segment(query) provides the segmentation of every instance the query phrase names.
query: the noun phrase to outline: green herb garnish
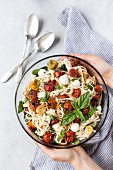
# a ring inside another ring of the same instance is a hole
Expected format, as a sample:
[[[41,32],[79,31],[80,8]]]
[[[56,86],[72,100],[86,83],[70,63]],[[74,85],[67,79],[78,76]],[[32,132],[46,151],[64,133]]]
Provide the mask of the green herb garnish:
[[[52,115],[50,115],[50,120],[54,120],[54,116]]]
[[[54,88],[59,90],[63,88],[61,86],[57,84],[58,85],[53,86],[56,87]]]
[[[59,141],[64,137],[65,131],[66,130],[61,130],[60,134],[57,139]]]
[[[71,144],[78,145],[80,142],[78,138],[75,138],[73,142],[71,142]]]
[[[74,78],[70,80],[73,82],[75,82],[73,81],[80,79],[78,78]]]
[[[87,84],[85,87],[86,90],[91,89],[89,90],[93,90],[93,85],[91,85]]]
[[[18,113],[22,112],[24,110],[23,103],[22,101],[19,101],[18,109]]]
[[[67,71],[66,65],[64,64],[62,64],[61,67],[58,68],[58,69],[63,71]]]

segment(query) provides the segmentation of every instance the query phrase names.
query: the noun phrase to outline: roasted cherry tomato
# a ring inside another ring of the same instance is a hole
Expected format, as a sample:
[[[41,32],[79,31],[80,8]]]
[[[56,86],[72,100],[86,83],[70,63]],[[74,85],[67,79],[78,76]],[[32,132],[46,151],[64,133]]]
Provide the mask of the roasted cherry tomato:
[[[54,86],[56,82],[54,79],[53,81],[49,81],[49,82],[44,84],[44,90],[48,92],[52,92],[55,88]]]
[[[36,112],[36,109],[34,105],[30,102],[29,103],[29,108],[34,112]]]
[[[35,102],[37,98],[37,92],[33,90],[31,90],[27,93],[27,97],[31,102]]]
[[[56,98],[54,97],[49,97],[47,101],[49,105],[49,108],[52,109],[56,109],[57,105]]]
[[[60,94],[56,97],[59,99],[69,98],[70,97],[66,94],[64,94],[62,95]]]
[[[65,134],[66,141],[69,143],[73,141],[75,137],[75,133],[71,130],[68,130]]]
[[[94,88],[95,91],[99,93],[103,90],[102,89],[99,85],[95,85]]]
[[[78,71],[74,69],[70,69],[69,71],[69,75],[72,77],[77,78],[78,74]]]
[[[85,108],[81,110],[83,114],[83,115],[87,115],[89,111],[89,108]]]
[[[64,74],[65,74],[65,72],[57,71],[54,72],[54,77],[58,78],[59,77]]]
[[[43,138],[43,141],[47,143],[50,143],[53,139],[53,135],[49,132],[45,132],[45,133],[42,138]]]
[[[79,118],[75,118],[73,121],[73,123],[80,123],[80,119]]]
[[[92,107],[93,106],[97,106],[99,104],[100,98],[100,94],[96,94],[91,100]]]
[[[81,89],[79,88],[76,89],[75,88],[72,94],[73,97],[78,98],[81,94]]]
[[[73,109],[73,108],[70,101],[65,101],[64,106],[63,104],[64,109],[66,109],[70,111],[74,110]]]
[[[51,125],[53,125],[59,122],[59,121],[55,116],[53,121],[52,119],[50,122]]]
[[[73,67],[80,65],[79,64],[77,60],[75,59],[70,59],[71,65]]]

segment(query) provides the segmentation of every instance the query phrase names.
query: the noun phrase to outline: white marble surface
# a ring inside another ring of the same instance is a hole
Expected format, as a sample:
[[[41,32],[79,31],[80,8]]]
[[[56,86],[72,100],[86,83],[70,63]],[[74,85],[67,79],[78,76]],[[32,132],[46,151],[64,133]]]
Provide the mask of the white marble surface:
[[[23,49],[24,42],[23,29],[24,21],[27,16],[32,13],[36,13],[38,16],[42,24],[42,29],[41,27],[40,35],[48,31],[53,31],[59,39],[59,40],[53,48],[44,54],[38,53],[36,57],[31,57],[27,63],[27,67],[28,67],[40,58],[49,55],[55,54],[64,53],[63,45],[64,33],[65,29],[57,22],[57,17],[60,12],[66,7],[70,5],[74,5],[83,13],[90,25],[95,31],[99,33],[111,42],[113,43],[113,1],[111,0],[56,0],[10,0],[12,1],[6,0],[0,0],[0,77],[12,66],[16,64],[19,60]],[[14,107],[14,100],[15,90],[17,85],[13,78],[5,84],[0,83],[0,170],[28,170],[30,162],[33,157],[33,154],[35,150],[35,145],[33,141],[25,133],[21,127],[16,117]]]

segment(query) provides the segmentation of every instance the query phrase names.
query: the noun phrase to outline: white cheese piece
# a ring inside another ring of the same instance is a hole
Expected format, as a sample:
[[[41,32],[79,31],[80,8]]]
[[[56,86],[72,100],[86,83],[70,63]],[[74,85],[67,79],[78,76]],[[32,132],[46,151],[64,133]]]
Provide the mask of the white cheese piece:
[[[60,84],[65,85],[66,85],[70,82],[69,81],[67,74],[63,74],[65,75],[60,76],[59,80]]]
[[[29,102],[27,102],[23,104],[23,107],[29,107]]]
[[[71,82],[72,87],[75,88],[79,88],[80,86],[80,81],[78,80],[74,80],[76,81]]]
[[[60,126],[60,123],[55,123],[57,124],[52,125],[52,127],[56,132],[60,133],[61,129],[62,131],[62,126]]]
[[[97,109],[100,113],[102,109],[102,107],[101,106],[97,106]]]
[[[71,129],[73,132],[77,132],[79,129],[79,124],[77,123],[72,123],[71,125]]]
[[[38,73],[39,76],[44,76],[46,72],[46,70],[44,69],[40,69]]]
[[[45,92],[39,92],[38,94],[38,98],[46,97],[45,96]]]

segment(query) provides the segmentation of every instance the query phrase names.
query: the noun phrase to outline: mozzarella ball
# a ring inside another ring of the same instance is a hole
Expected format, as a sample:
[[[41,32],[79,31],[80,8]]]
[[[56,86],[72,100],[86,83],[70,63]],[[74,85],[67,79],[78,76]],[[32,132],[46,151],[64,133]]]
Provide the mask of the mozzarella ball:
[[[38,73],[39,76],[41,76],[45,75],[46,71],[45,69],[40,69]]]
[[[60,84],[65,85],[66,85],[70,82],[69,81],[67,74],[63,74],[65,75],[60,76],[59,80]]]
[[[71,129],[73,132],[77,132],[79,129],[79,124],[77,123],[72,123],[71,125]]]
[[[38,94],[38,98],[46,97],[45,96],[45,92],[39,92]]]
[[[80,81],[78,80],[74,80],[76,81],[71,82],[71,84],[73,87],[74,88],[79,88],[80,86]]]

